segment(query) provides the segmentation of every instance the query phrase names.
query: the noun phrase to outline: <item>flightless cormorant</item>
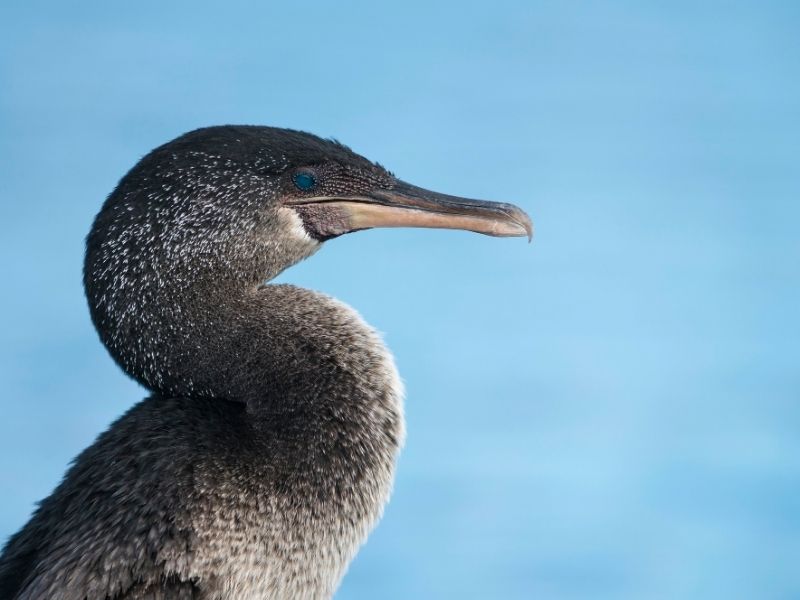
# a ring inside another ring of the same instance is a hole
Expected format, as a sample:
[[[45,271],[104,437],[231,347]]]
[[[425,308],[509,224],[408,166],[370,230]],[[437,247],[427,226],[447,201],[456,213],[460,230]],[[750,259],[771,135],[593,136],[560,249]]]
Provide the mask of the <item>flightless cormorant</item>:
[[[103,343],[121,368],[151,392],[79,455],[56,490],[42,502],[28,523],[8,541],[0,560],[0,600],[84,600],[326,598],[332,596],[350,560],[381,514],[392,484],[395,461],[404,436],[401,384],[391,356],[377,334],[349,307],[326,295],[290,285],[266,285],[278,273],[314,253],[327,240],[361,228],[406,226],[456,228],[498,236],[531,236],[530,218],[516,206],[441,195],[408,184],[339,143],[298,131],[256,126],[220,126],[192,131],[152,151],[127,173],[99,211],[87,240],[83,280],[92,318]]]

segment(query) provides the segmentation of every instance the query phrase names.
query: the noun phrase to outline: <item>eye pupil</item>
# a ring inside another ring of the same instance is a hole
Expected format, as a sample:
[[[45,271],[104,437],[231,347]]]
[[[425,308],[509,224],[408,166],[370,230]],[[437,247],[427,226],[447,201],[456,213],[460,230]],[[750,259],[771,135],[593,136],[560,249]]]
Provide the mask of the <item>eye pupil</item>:
[[[302,172],[294,175],[293,179],[294,183],[298,189],[305,191],[312,189],[316,184],[316,178],[311,173]]]

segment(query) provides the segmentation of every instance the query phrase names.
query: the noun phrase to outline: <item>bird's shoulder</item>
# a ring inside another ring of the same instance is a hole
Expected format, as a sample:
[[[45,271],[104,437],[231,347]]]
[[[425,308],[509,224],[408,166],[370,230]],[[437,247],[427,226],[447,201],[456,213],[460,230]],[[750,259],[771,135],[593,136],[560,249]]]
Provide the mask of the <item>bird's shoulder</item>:
[[[159,598],[156,592],[166,580],[180,592],[163,598],[192,598],[191,572],[180,573],[181,562],[192,542],[192,530],[187,516],[197,488],[195,470],[202,467],[203,450],[197,445],[224,444],[227,440],[215,440],[206,433],[210,423],[234,419],[241,409],[228,403],[154,397],[141,402],[118,420],[89,447],[77,457],[60,484],[40,505],[28,523],[9,540],[0,558],[0,597],[17,599],[54,598],[81,600],[85,597],[119,599]],[[218,426],[219,435],[224,436],[225,426]]]

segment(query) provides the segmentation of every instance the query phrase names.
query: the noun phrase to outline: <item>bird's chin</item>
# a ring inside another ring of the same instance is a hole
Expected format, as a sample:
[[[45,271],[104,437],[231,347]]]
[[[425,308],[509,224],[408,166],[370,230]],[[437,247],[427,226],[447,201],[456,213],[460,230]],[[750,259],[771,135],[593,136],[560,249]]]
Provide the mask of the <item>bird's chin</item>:
[[[323,242],[347,233],[358,230],[352,226],[350,213],[344,207],[334,203],[312,203],[308,204],[296,205],[291,208],[300,220],[301,226],[307,235],[319,242]]]
[[[292,245],[298,244],[302,247],[307,247],[305,254],[309,256],[314,253],[325,239],[319,236],[314,230],[309,228],[309,225],[301,214],[293,208],[289,208],[283,207],[278,210],[279,217],[284,223],[283,230],[288,233],[292,241]]]

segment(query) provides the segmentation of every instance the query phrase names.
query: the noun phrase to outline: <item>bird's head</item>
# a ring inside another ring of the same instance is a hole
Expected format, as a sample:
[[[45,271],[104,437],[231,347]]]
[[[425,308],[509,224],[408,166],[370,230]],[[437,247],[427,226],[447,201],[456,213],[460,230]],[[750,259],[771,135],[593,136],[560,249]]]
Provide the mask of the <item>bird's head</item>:
[[[217,126],[192,131],[150,152],[126,175],[104,205],[89,236],[86,269],[87,281],[112,275],[122,276],[121,270],[155,276],[157,271],[201,275],[211,269],[213,276],[259,284],[313,253],[323,242],[349,232],[378,227],[427,227],[463,229],[495,236],[532,236],[532,223],[524,211],[511,204],[473,200],[432,192],[403,182],[378,164],[371,162],[340,143],[299,131],[257,126]]]

